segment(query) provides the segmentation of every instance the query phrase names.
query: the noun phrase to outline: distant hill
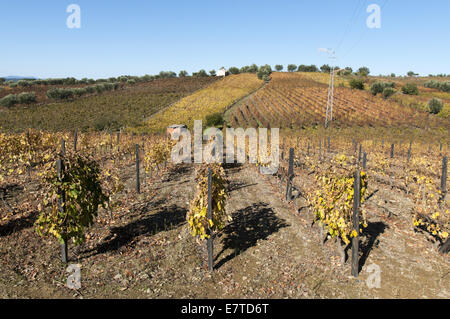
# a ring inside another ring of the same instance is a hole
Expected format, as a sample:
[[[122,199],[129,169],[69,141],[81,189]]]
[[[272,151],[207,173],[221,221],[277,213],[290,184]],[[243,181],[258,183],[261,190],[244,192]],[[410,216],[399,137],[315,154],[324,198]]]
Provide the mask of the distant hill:
[[[2,78],[6,79],[4,80],[7,81],[16,81],[26,79],[33,80],[38,78],[34,77],[30,77],[16,76],[7,76]]]

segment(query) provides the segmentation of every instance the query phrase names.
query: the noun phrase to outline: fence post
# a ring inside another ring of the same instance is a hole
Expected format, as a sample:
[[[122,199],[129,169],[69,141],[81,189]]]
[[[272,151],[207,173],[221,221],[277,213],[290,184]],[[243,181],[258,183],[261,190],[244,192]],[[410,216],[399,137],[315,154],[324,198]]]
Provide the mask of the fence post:
[[[292,192],[291,184],[293,176],[293,165],[294,153],[294,149],[292,148],[290,148],[289,153],[289,163],[287,177],[286,197],[286,201],[290,201],[291,200]]]
[[[358,156],[358,163],[362,162],[361,161],[362,151],[362,144],[360,144]]]
[[[74,136],[74,143],[73,148],[74,146],[74,152],[78,151],[77,150],[77,132],[75,129]]]
[[[307,149],[307,154],[309,157],[310,149],[310,143],[308,140]]]
[[[359,265],[359,217],[360,195],[360,170],[356,170],[354,178],[354,194],[353,217],[353,228],[357,231],[357,236],[352,238],[352,274],[354,277],[358,277]]]
[[[391,144],[390,158],[394,158],[394,143]]]
[[[409,162],[411,157],[412,145],[412,141],[410,141],[408,152],[407,157],[407,161]]]
[[[367,166],[367,154],[365,151],[363,154],[363,169],[366,170]]]
[[[440,204],[441,208],[443,203],[444,203],[447,191],[447,185],[446,187],[447,179],[447,172],[448,160],[447,156],[444,156],[443,158],[442,165],[441,184],[441,195]]]
[[[211,273],[213,270],[213,235],[209,225],[209,220],[212,220],[212,171],[210,167],[208,169],[208,203],[207,214],[208,224],[209,236],[207,240],[208,260],[208,269]]]
[[[330,137],[328,137],[328,141],[327,152],[330,153]]]
[[[63,244],[62,242],[60,246],[61,248],[61,259],[63,263],[67,263],[68,261],[68,251],[67,242],[65,236],[67,234],[63,234]],[[64,214],[65,207],[64,206],[64,202],[65,194],[59,188],[58,192],[60,196],[58,200],[58,208],[60,212],[60,213]],[[58,178],[62,179],[62,175],[64,170],[64,163],[62,159],[61,158],[56,161],[56,162]],[[61,153],[62,156],[64,156],[64,153]]]
[[[135,147],[136,163],[136,190],[137,194],[140,194],[140,172],[139,155],[139,146],[137,143]]]
[[[61,155],[64,156],[65,156],[65,140],[63,139],[61,139]]]

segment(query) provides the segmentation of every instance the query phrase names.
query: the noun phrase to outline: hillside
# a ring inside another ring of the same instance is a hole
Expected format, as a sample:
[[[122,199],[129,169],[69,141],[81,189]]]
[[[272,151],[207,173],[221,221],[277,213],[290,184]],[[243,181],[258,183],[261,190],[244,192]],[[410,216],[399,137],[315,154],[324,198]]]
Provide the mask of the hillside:
[[[248,99],[232,108],[226,116],[230,121],[230,125],[239,126],[295,128],[319,125],[323,125],[325,117],[328,92],[328,86],[325,82],[327,74],[289,73],[276,73],[272,74],[270,83]],[[426,128],[431,127],[449,127],[449,122],[430,114],[419,108],[414,108],[398,102],[403,99],[415,97],[403,97],[398,93],[389,99],[385,99],[380,96],[374,96],[366,90],[354,90],[346,87],[346,79],[338,78],[334,94],[333,125],[338,127],[361,126],[372,126],[391,127],[405,126]]]
[[[0,130],[18,132],[31,128],[54,131],[75,130],[101,130],[108,129],[117,130],[123,127],[140,125],[143,119],[188,95],[216,81],[216,77],[195,78],[187,77],[185,78],[178,78],[160,79],[145,83],[140,83],[133,85],[122,85],[117,91],[90,94],[84,97],[58,102],[52,101],[45,97],[45,93],[50,87],[46,85],[39,85],[27,88],[9,88],[9,93],[30,92],[36,92],[38,103],[30,105],[18,105],[8,108],[0,106]],[[54,87],[66,87],[64,86],[50,86]]]
[[[146,121],[145,126],[138,128],[141,130],[155,132],[161,132],[168,126],[172,124],[185,124],[192,129],[193,125],[193,121],[198,119],[205,121],[206,116],[216,113],[222,113],[230,106],[237,101],[245,97],[252,92],[262,86],[263,82],[257,78],[255,74],[239,74],[229,76],[185,98],[161,112],[156,114]]]

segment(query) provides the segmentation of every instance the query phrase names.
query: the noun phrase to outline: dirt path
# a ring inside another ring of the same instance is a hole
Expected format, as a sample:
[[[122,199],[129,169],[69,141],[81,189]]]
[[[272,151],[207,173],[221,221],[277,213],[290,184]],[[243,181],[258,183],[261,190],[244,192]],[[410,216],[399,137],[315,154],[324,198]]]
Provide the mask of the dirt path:
[[[263,89],[270,82],[264,82],[261,86],[249,94],[243,97],[231,105],[224,111],[224,115],[223,115],[225,122],[227,126],[231,126],[232,122],[231,117],[233,114],[235,109],[242,105],[244,103],[248,100],[255,94],[259,91]]]

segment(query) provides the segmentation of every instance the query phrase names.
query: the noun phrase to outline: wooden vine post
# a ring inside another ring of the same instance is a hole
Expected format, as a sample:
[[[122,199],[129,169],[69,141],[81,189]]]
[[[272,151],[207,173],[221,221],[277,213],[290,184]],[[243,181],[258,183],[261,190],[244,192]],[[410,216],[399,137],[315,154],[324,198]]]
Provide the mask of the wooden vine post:
[[[448,168],[447,170],[448,164],[448,160],[447,156],[444,156],[443,159],[442,164],[441,183],[441,192],[440,205],[442,208],[442,205],[445,201],[445,199],[447,191],[447,174]]]
[[[139,154],[139,146],[137,143],[135,146],[136,164],[136,193],[139,194],[140,194],[140,171]]]
[[[411,157],[412,147],[412,140],[409,145],[409,147],[407,155],[407,161],[409,162]]]
[[[64,163],[63,158],[65,155],[65,141],[63,138],[61,141],[61,149],[60,158],[56,161],[57,173],[59,179],[62,179],[64,170]],[[62,234],[63,243],[61,243],[61,259],[63,263],[67,263],[68,261],[68,250],[67,243],[66,234]],[[59,189],[58,194],[59,194],[58,203],[58,208],[60,212],[60,213],[64,215],[65,208],[65,204],[64,201],[65,195],[63,191]]]
[[[367,167],[367,154],[365,151],[363,154],[363,162],[362,166],[365,171]]]
[[[354,277],[358,277],[359,263],[359,217],[360,195],[360,170],[356,170],[354,178],[354,192],[353,215],[353,226],[356,231],[357,236],[352,238],[352,274]]]
[[[77,148],[77,143],[78,135],[77,137],[77,132],[75,129],[74,134],[74,140],[73,149],[76,154]]]
[[[393,159],[394,157],[394,143],[392,143],[391,146],[390,154],[390,158]]]
[[[208,232],[209,236],[207,240],[208,262],[208,269],[211,273],[213,270],[213,234],[208,221]],[[212,172],[211,168],[208,168],[208,198],[207,219],[212,221]]]
[[[327,152],[330,153],[330,147],[331,149],[330,142],[330,137],[328,137],[328,141]]]
[[[362,144],[360,144],[358,156],[358,163],[362,162],[361,161],[362,149]]]
[[[290,201],[292,196],[292,188],[293,170],[294,150],[293,148],[290,148],[289,153],[289,163],[287,177],[286,196],[286,201]]]
[[[447,191],[447,187],[446,183],[447,179],[447,173],[448,159],[446,155],[443,159],[442,167],[441,184],[441,191],[442,195],[441,196],[439,205],[442,207],[442,205],[445,201],[445,199]],[[447,238],[446,242],[442,244],[442,245],[439,249],[440,254],[441,253],[447,253],[450,249],[450,238]]]

